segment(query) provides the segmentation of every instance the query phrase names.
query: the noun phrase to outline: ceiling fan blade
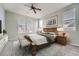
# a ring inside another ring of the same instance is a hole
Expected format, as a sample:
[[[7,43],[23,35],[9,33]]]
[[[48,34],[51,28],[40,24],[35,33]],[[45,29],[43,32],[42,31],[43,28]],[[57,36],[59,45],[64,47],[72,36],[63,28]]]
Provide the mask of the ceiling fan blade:
[[[37,8],[34,9],[41,11],[41,9]]]
[[[32,9],[33,11],[36,15],[36,10],[42,11],[41,10],[40,8],[36,8],[34,5],[36,4],[26,4],[23,6],[29,7],[31,11]]]
[[[34,8],[33,10],[36,15],[36,12]]]

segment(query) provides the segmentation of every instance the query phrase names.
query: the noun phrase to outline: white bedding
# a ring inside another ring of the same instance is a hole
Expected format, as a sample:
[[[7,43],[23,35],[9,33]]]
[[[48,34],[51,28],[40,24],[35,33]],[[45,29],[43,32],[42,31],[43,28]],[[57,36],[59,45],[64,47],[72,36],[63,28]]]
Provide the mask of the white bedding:
[[[46,37],[42,36],[43,35],[33,34],[29,34],[30,37],[34,44],[38,45],[47,43]]]
[[[34,45],[38,45],[48,43],[46,37],[38,34],[28,34],[29,37],[30,35],[30,37],[33,42],[32,44]],[[29,40],[28,42],[27,39],[24,38],[25,33],[24,35],[22,34],[19,38],[21,46],[26,46],[30,44]],[[54,38],[57,36],[54,36],[53,39],[54,42]]]

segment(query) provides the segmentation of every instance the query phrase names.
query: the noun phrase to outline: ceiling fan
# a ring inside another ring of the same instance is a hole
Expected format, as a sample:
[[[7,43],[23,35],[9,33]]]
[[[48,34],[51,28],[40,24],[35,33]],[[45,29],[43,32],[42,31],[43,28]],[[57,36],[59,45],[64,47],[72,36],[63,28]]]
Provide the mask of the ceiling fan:
[[[37,13],[36,10],[42,11],[41,10],[41,9],[34,6],[34,4],[32,4],[29,6],[27,4],[23,5],[29,7],[30,7],[31,11],[32,9],[35,14]]]

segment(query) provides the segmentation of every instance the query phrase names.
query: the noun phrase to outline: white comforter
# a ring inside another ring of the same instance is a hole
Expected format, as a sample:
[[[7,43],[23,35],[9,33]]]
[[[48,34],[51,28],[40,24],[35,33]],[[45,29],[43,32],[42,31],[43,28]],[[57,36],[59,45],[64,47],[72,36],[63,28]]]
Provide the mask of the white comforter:
[[[34,44],[38,45],[47,43],[46,37],[42,36],[43,35],[33,34],[29,34],[30,37],[33,42],[33,44]]]
[[[43,36],[38,34],[28,34],[29,37],[30,35],[30,37],[33,42],[32,44],[34,45],[38,45],[48,43],[46,39],[47,38]],[[23,36],[23,34],[19,37],[21,46],[26,46],[30,44],[29,40],[28,42],[27,39],[24,38],[25,33]],[[52,37],[55,38],[57,36]]]

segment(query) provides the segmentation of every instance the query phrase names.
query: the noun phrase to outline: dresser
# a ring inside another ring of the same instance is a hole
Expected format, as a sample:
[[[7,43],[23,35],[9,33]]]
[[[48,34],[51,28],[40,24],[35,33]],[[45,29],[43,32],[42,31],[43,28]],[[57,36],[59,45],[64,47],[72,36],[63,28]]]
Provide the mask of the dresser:
[[[63,45],[66,45],[67,43],[67,39],[66,32],[63,36],[63,33],[61,33],[57,35],[56,40],[55,38],[56,43]]]

